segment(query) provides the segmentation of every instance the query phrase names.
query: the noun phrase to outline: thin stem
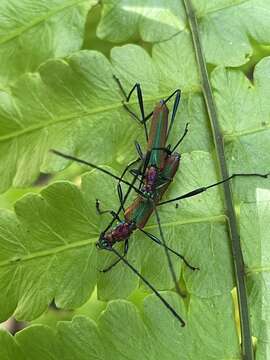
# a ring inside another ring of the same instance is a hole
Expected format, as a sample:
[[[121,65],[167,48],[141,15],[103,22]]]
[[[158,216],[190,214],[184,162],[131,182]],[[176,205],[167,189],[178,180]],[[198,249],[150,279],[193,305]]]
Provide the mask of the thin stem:
[[[243,256],[241,248],[240,239],[238,232],[236,216],[234,208],[230,186],[228,182],[224,182],[223,185],[225,196],[225,201],[227,210],[229,230],[230,234],[232,255],[233,259],[239,305],[243,356],[244,360],[253,360],[254,358],[250,325],[249,320],[249,313],[246,288]],[[194,47],[198,67],[202,83],[202,89],[205,102],[207,109],[210,122],[221,173],[223,179],[228,178],[228,171],[225,158],[224,146],[222,134],[219,127],[218,117],[213,95],[210,84],[200,38],[197,20],[193,8],[191,0],[183,0]]]

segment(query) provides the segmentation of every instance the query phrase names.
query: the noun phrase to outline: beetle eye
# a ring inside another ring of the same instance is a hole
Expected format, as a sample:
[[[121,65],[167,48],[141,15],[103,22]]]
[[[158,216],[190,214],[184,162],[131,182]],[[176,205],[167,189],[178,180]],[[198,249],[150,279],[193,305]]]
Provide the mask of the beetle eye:
[[[108,241],[106,239],[102,239],[101,242],[101,246],[104,247],[108,247]]]

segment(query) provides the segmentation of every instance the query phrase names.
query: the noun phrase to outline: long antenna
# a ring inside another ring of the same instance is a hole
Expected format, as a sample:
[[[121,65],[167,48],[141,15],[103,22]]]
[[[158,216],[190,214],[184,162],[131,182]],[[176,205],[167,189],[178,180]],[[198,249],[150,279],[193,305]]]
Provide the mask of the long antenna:
[[[120,205],[114,217],[106,228],[103,232],[104,233],[106,233],[110,228],[113,224],[119,215],[123,207],[126,202],[131,191],[134,187],[134,185],[136,182],[139,176],[139,172],[140,172],[143,165],[143,163],[140,163],[140,165],[138,169],[138,173],[134,176],[132,181],[123,199],[123,200]]]
[[[74,156],[66,154],[54,149],[50,149],[50,152],[62,157],[68,159],[75,161],[79,163],[87,165],[104,173],[110,176],[115,179],[124,183],[129,186],[138,193],[143,196],[142,192],[134,186],[134,184],[127,181],[122,178],[115,175],[109,171],[102,168],[92,163],[82,159],[80,159]]]
[[[165,299],[164,297],[159,294],[159,293],[149,281],[141,275],[141,273],[135,268],[119,253],[114,248],[110,248],[109,251],[111,251],[117,256],[145,283],[155,294],[167,308],[177,319],[181,324],[181,326],[185,326],[185,322],[184,321],[180,316],[173,308]]]
[[[265,174],[255,173],[237,173],[233,174],[227,178],[220,181],[207,186],[198,188],[193,190],[193,191],[187,193],[175,198],[160,202],[160,203],[156,205],[160,206],[171,202],[174,202],[182,199],[191,197],[199,194],[206,191],[210,188],[214,187],[230,180],[234,178],[235,177],[256,177],[267,178],[270,174],[270,172],[269,172]]]

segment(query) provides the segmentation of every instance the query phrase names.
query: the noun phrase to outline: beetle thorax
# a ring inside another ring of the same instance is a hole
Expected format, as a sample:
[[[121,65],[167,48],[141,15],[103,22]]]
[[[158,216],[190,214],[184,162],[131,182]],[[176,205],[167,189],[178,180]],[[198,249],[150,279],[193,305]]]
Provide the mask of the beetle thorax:
[[[120,242],[125,240],[130,237],[135,228],[133,223],[123,221],[115,226],[115,227],[104,235],[104,238],[107,242],[110,247],[114,245],[116,242]]]
[[[151,167],[147,168],[144,180],[144,186],[142,190],[147,194],[150,195],[154,193],[158,177],[158,169],[154,166],[149,166]]]

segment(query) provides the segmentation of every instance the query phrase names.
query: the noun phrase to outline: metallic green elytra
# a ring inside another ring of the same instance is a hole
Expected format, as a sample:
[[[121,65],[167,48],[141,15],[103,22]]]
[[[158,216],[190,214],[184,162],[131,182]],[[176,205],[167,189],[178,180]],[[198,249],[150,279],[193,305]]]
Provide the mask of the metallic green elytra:
[[[166,145],[168,126],[168,116],[169,112],[168,108],[162,99],[156,106],[153,113],[150,130],[148,142],[147,147],[147,151],[151,151],[149,162],[149,166],[154,166],[160,170],[161,172],[164,167],[165,160],[166,156],[166,152],[159,149],[165,149]]]
[[[142,196],[138,196],[132,204],[126,209],[125,214],[125,219],[127,222],[131,222],[135,223],[137,228],[143,228],[147,222],[149,218],[153,212],[154,208],[154,204],[158,204],[162,197],[165,192],[172,181],[178,169],[180,160],[180,156],[177,152],[170,155],[166,155],[165,164],[164,168],[160,175],[160,179],[161,179],[157,185],[156,194],[154,200],[146,199]]]

